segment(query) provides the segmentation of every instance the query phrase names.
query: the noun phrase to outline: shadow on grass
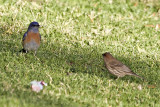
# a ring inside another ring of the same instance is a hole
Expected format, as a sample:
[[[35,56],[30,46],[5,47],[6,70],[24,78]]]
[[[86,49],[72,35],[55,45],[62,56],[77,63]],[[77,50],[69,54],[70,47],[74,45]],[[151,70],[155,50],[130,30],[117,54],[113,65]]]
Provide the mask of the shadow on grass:
[[[14,33],[12,34],[9,33],[8,30],[9,29],[8,26],[1,26],[0,29],[0,52],[13,52],[11,53],[15,52],[18,53],[19,52],[18,48],[19,48],[17,44],[18,43],[22,44],[21,43],[22,37],[20,37],[16,36],[18,35]],[[18,32],[21,33],[23,32]],[[19,40],[16,39],[18,38]]]
[[[69,71],[75,73],[73,72],[79,73],[77,72],[87,73],[95,75],[97,75],[104,78],[106,78],[104,77],[116,79],[112,76],[109,74],[104,66],[104,64],[102,56],[102,49],[99,47],[92,47],[86,44],[86,45],[87,46],[82,48],[80,44],[78,42],[74,43],[70,42],[69,44],[72,44],[72,46],[68,46],[64,44],[66,43],[62,43],[56,42],[58,43],[44,44],[42,41],[41,46],[37,53],[37,56],[40,60],[42,64],[46,64],[51,67],[56,65],[57,66],[64,68],[66,68],[65,67],[70,69]],[[151,73],[152,69],[151,68],[149,64],[147,64],[144,60],[143,62],[138,60],[140,58],[135,58],[131,56],[130,58],[113,56],[115,57],[131,68],[134,72],[141,76],[147,79],[147,80],[151,78],[156,77],[156,73],[152,73],[155,75],[151,75]],[[17,53],[21,53],[19,52],[22,48],[22,45],[20,48],[17,44],[17,43],[21,44],[21,38],[20,36],[19,40],[15,40],[16,36],[12,35],[10,35],[9,39],[4,41],[0,40],[0,48],[1,52],[9,52],[9,51],[13,53],[15,52]],[[63,34],[55,30],[54,29],[54,33],[60,35],[64,35],[60,37],[67,36],[66,34]],[[132,76],[128,76],[120,79],[127,80],[131,78],[129,77],[133,78]],[[0,33],[4,33],[6,30],[6,28],[1,28],[0,31]],[[156,78],[155,78],[153,82],[153,79],[149,82],[154,83],[156,79]],[[154,65],[159,65],[159,63],[155,61],[153,62],[157,63]],[[135,78],[135,79],[134,80],[130,79],[134,82],[136,80],[140,80]],[[153,66],[152,68],[155,68],[158,66]],[[134,70],[135,70],[138,69],[136,72]],[[133,70],[132,68],[133,68],[135,69]],[[15,41],[17,42],[12,42]]]
[[[82,48],[80,45],[81,44],[75,43],[76,44],[71,43],[72,45],[72,47],[68,47],[65,45],[62,46],[61,43],[57,42],[50,45],[51,49],[45,48],[46,44],[42,44],[41,50],[37,56],[40,58],[41,62],[48,62],[48,66],[50,66],[52,64],[60,67],[69,69],[69,72],[74,73],[79,73],[79,72],[83,73],[87,73],[91,75],[96,75],[102,78],[116,79],[115,77],[109,74],[104,66],[103,57],[102,58],[103,49],[96,47],[87,46]],[[160,83],[159,82],[159,81],[156,77],[157,73],[152,73],[151,74],[152,70],[150,66],[147,62],[143,61],[139,61],[139,59],[138,57],[136,58],[132,56],[130,58],[124,57],[114,56],[132,69],[132,71],[145,78],[147,83],[150,84]],[[122,78],[119,79],[126,81],[130,80],[132,82],[141,83],[141,85],[144,81],[136,77],[132,76],[126,76]],[[159,63],[156,61],[153,62],[156,63],[152,68],[156,68]],[[65,72],[68,73],[68,70]],[[154,80],[153,78],[154,76]]]
[[[44,44],[42,41],[40,49],[38,51],[36,56],[37,56],[42,64],[46,64],[51,67],[57,66],[60,68],[65,68],[69,69],[69,72],[75,73],[79,73],[79,72],[83,73],[87,73],[91,75],[96,75],[102,78],[116,79],[117,78],[111,75],[110,75],[104,65],[102,54],[103,49],[99,48],[100,47],[87,46],[82,48],[80,44],[77,42],[78,43],[73,43],[71,42],[69,43],[73,45],[69,47],[66,45],[64,45],[65,43],[59,43],[59,42],[48,44]],[[144,61],[143,62],[138,60],[140,58],[136,58],[132,56],[129,58],[125,57],[113,56],[115,57],[128,66],[132,69],[132,71],[145,78],[146,78],[149,84],[159,83],[159,82],[156,77],[157,73],[151,71],[153,71],[148,63]],[[0,41],[0,48],[1,52],[9,52],[9,51],[13,53],[15,52],[17,53],[21,53],[18,51],[22,49],[22,45],[21,47],[18,47],[17,43],[11,41],[13,39],[14,41],[15,37],[13,36],[11,36],[10,41],[4,41]],[[119,79],[126,81],[130,80],[133,82],[142,83],[143,81],[133,76],[127,76]],[[159,63],[156,61],[154,61],[155,65],[151,67],[156,69],[158,65],[159,67]],[[61,34],[60,32],[55,31],[56,34],[65,36],[65,34]],[[31,52],[27,54],[33,55]],[[21,41],[18,42],[21,44]],[[67,70],[66,73],[68,72]]]
[[[4,41],[0,40],[0,48],[1,52],[13,52],[11,53],[16,52],[16,53],[20,51],[17,50],[18,48],[15,43],[10,40],[11,41]]]
[[[64,45],[65,43],[62,44],[58,42],[49,44],[44,44],[43,41],[40,48],[38,51],[36,56],[39,60],[42,66],[47,67],[44,65],[46,65],[52,69],[55,67],[66,69],[66,71],[61,71],[67,75],[68,71],[70,73],[84,73],[92,75],[95,75],[101,78],[101,79],[106,78],[111,79],[115,79],[115,77],[110,75],[107,71],[104,66],[103,58],[102,57],[103,49],[96,47],[87,46],[83,48],[82,48],[80,44],[76,43],[68,43],[73,45],[69,47],[70,46]],[[7,92],[3,92],[3,96],[8,97],[12,96],[14,98],[20,99],[25,102],[30,104],[31,103],[35,104],[39,106],[45,106],[49,105],[56,106],[69,106],[73,105],[69,103],[72,101],[69,101],[65,98],[61,97],[58,99],[55,97],[48,95],[45,97],[47,95],[32,93],[28,91],[26,92],[17,90],[15,94],[15,95],[8,94]],[[130,58],[124,57],[114,56],[132,69],[137,70],[136,73],[141,76],[147,79],[148,80],[147,84],[152,84],[159,83],[160,81],[157,77],[157,73],[153,73],[150,71],[152,71],[151,66],[146,62],[144,60],[143,62],[138,60],[138,58],[134,58],[132,55]],[[0,41],[0,46],[1,52],[9,52],[14,53],[14,52],[18,53],[21,48],[22,47],[18,47],[17,43],[15,43],[11,41]],[[126,77],[120,79],[127,82],[129,79],[131,82],[135,82],[143,85],[143,81],[138,78],[130,76],[126,76]],[[154,61],[155,64],[152,67],[153,68],[157,68],[158,70],[157,66],[159,66],[159,62]],[[23,56],[30,56],[34,55],[31,53],[27,54]],[[14,39],[16,38],[12,37],[10,38],[16,40]]]

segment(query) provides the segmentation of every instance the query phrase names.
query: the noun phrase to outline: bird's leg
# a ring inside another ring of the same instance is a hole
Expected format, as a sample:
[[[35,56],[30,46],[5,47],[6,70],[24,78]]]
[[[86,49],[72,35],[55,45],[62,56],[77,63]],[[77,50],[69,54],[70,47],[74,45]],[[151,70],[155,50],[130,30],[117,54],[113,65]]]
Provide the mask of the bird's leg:
[[[40,60],[36,55],[37,50],[36,52],[35,50],[34,54],[35,58],[40,61]]]
[[[34,54],[34,56],[36,56],[36,52],[38,51],[35,51]]]
[[[120,79],[119,78],[118,76],[116,80]]]

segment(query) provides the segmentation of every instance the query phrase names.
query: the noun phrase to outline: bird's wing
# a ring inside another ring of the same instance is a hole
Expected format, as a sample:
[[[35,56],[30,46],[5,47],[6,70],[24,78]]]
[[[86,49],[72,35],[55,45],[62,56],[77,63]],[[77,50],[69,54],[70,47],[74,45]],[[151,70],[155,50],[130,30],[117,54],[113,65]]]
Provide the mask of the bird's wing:
[[[25,35],[24,33],[22,41],[24,41],[27,35],[27,32],[25,32]]]
[[[41,41],[41,35],[39,33],[40,39]]]
[[[128,67],[119,61],[113,61],[111,62],[110,63],[110,67],[119,71],[123,71],[127,73],[127,72],[130,73],[132,72]]]

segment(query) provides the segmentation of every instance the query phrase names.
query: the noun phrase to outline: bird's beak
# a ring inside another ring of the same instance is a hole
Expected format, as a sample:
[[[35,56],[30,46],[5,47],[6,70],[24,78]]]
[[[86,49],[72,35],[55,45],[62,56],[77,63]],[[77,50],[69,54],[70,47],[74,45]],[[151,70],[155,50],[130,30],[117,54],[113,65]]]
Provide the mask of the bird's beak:
[[[47,86],[47,83],[44,83],[45,86]]]
[[[103,53],[102,56],[105,56],[105,53]]]

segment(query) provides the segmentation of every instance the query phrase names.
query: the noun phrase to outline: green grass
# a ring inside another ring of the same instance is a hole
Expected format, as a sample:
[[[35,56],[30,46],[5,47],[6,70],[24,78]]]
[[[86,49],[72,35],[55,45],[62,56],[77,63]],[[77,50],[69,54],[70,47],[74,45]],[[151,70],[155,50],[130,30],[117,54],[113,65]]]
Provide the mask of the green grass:
[[[56,1],[48,0],[31,1],[23,0],[2,0],[0,3],[0,51],[0,106],[5,107],[41,107],[45,106],[58,107],[58,106],[65,107],[77,107],[88,106],[92,107],[121,106],[126,107],[135,106],[139,107],[140,106],[147,107],[145,106],[158,107],[160,104],[159,100],[160,98],[160,27],[151,27],[146,25],[155,25],[160,24],[160,3],[158,0],[147,2],[140,2],[132,0],[110,0],[112,3],[107,0],[54,0]],[[102,55],[106,51],[110,53],[125,64],[129,66],[134,72],[147,79],[147,81],[145,82],[135,77],[129,76],[116,80],[114,76],[110,75],[104,66]],[[21,40],[31,21],[38,21],[41,26],[40,31],[42,38],[41,45],[35,57],[32,52],[25,54],[18,52],[22,49]],[[35,93],[31,91],[29,83],[34,80],[44,80],[48,85],[39,93]],[[142,90],[137,87],[141,86]]]

